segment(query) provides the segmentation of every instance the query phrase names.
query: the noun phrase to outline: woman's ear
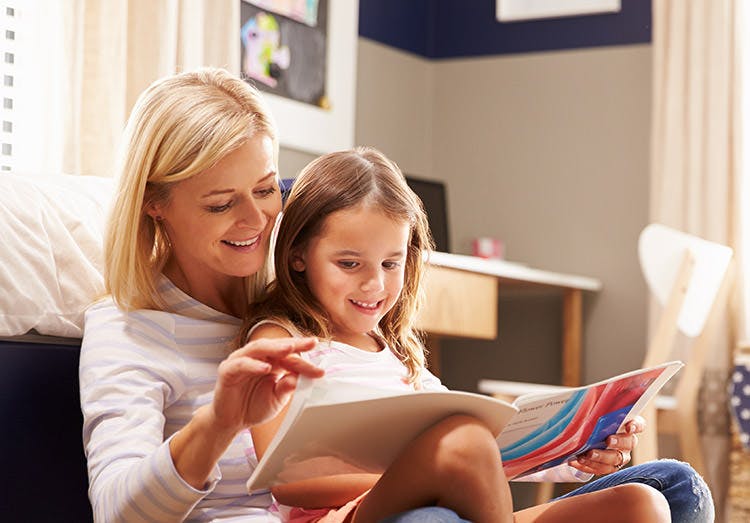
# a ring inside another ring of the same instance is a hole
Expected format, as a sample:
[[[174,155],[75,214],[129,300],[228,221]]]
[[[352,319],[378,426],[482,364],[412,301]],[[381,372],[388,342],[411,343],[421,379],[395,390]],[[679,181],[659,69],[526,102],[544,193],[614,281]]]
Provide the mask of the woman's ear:
[[[161,221],[162,217],[162,209],[160,205],[156,204],[148,204],[145,209],[147,214],[156,221]]]
[[[148,183],[147,184],[144,195],[143,204],[145,213],[156,221],[162,221],[167,205],[168,201],[167,197],[168,193],[165,188],[159,188]]]
[[[144,199],[144,209],[148,215],[156,221],[160,221],[164,215],[164,202],[160,200],[155,200],[149,197],[150,196],[147,192]]]
[[[303,258],[301,254],[296,253],[292,253],[290,257],[290,264],[292,269],[297,272],[304,272],[305,268],[305,263]]]

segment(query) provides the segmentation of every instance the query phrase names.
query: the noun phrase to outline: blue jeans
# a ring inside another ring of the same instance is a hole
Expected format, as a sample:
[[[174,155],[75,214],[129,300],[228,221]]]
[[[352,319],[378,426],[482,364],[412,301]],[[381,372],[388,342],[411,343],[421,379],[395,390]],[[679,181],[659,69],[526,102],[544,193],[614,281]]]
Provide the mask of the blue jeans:
[[[687,463],[669,459],[663,459],[625,468],[617,472],[599,478],[557,499],[561,499],[618,485],[630,483],[640,483],[648,485],[660,491],[665,497],[669,503],[672,521],[682,523],[709,523],[714,521],[714,506],[711,494],[702,477]]]
[[[714,521],[714,505],[709,489],[703,480],[691,466],[685,463],[673,460],[659,460],[627,468],[592,481],[567,494],[555,499],[560,499],[628,483],[643,483],[660,491],[669,503],[672,521],[682,523],[710,523]],[[380,523],[467,523],[451,510],[440,507],[424,507],[386,518]]]
[[[462,519],[453,511],[449,509],[441,507],[424,507],[401,513],[381,520],[380,523],[471,523],[466,520]]]

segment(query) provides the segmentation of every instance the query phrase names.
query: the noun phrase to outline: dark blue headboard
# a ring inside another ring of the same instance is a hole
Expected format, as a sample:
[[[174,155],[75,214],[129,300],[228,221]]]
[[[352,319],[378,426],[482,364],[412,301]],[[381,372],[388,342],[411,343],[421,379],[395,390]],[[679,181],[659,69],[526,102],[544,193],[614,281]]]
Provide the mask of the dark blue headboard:
[[[83,523],[93,520],[87,494],[88,484],[85,460],[82,445],[82,417],[80,409],[78,379],[79,345],[7,341],[0,341],[0,438],[4,477],[0,507],[0,518],[4,521]]]
[[[281,179],[279,185],[282,197],[282,203],[285,203],[294,182],[294,178],[284,178],[286,179]]]

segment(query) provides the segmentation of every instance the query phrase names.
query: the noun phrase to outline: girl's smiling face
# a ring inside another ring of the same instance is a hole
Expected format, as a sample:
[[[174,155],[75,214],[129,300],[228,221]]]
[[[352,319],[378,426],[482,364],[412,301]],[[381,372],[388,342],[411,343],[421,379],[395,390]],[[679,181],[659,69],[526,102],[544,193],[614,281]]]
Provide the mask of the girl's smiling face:
[[[294,253],[292,257],[292,269],[299,272],[304,271],[308,287],[330,318],[333,340],[364,348],[372,346],[372,341],[368,333],[375,329],[379,322],[398,300],[404,284],[404,271],[410,227],[407,222],[392,219],[376,209],[365,206],[359,206],[332,213],[326,217],[319,234],[310,240],[301,253]]]

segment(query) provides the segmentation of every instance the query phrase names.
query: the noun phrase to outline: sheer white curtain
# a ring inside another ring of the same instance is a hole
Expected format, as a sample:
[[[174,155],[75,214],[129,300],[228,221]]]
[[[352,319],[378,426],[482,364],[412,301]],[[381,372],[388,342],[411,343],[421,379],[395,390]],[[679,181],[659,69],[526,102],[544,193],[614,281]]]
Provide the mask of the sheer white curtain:
[[[23,124],[13,129],[18,145],[14,170],[21,172],[49,174],[64,172],[75,174],[110,176],[122,130],[134,101],[145,87],[161,76],[203,65],[221,66],[238,73],[240,60],[239,25],[239,2],[235,0],[23,0],[17,9],[26,29],[23,39],[17,86],[17,114],[23,115]]]
[[[740,239],[742,227],[740,202],[743,182],[741,105],[743,101],[741,69],[740,20],[737,13],[744,0],[653,0],[653,100],[650,219],[734,247],[740,264],[745,257]],[[741,296],[735,292],[730,310],[723,319],[721,331],[712,344],[701,396],[701,425],[708,478],[717,506],[717,521],[722,521],[728,481],[729,442],[726,387],[733,349],[741,328]]]
[[[13,64],[4,63],[4,74],[13,77],[12,86],[6,86],[6,95],[12,98],[12,109],[6,116],[12,123],[12,157],[11,164],[14,171],[35,174],[56,172],[62,164],[65,148],[65,119],[74,112],[70,106],[73,94],[66,78],[76,73],[70,71],[67,59],[75,47],[75,11],[73,3],[37,0],[24,2],[7,2],[3,7],[13,13],[7,20],[15,34],[12,42]]]

